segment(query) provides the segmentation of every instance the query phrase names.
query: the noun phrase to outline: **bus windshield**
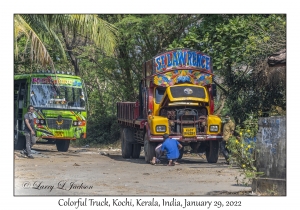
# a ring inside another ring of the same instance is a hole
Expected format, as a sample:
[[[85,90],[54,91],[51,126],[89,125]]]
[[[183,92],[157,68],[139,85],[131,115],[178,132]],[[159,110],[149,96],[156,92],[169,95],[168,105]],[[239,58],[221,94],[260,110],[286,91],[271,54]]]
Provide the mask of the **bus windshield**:
[[[49,84],[31,84],[30,97],[30,102],[34,107],[47,108],[71,109],[75,109],[84,110],[86,105],[84,93],[83,89],[81,87],[67,86],[62,85],[56,86]]]

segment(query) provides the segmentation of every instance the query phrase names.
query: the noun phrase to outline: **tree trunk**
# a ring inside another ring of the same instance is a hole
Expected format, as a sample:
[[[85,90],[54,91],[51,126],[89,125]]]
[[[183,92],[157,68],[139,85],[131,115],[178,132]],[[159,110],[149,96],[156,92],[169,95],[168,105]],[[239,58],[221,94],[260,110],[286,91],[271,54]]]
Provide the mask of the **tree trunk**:
[[[100,82],[98,77],[97,76],[96,81],[98,88],[99,95],[100,107],[103,106],[104,106],[103,98],[101,93],[104,91],[102,90]],[[103,115],[104,113],[104,109],[100,109],[101,111],[100,110],[100,115]]]
[[[68,54],[71,60],[71,62],[74,68],[75,74],[75,75],[80,76],[80,71],[79,67],[78,60],[74,54],[73,51],[73,47],[69,40],[68,36],[64,29],[61,26],[61,30],[62,32],[63,38],[65,42]],[[74,43],[76,39],[76,35],[74,35],[72,43]]]
[[[214,114],[217,115],[219,115],[224,107],[226,99],[226,98],[223,94],[221,95],[220,106],[216,109]]]

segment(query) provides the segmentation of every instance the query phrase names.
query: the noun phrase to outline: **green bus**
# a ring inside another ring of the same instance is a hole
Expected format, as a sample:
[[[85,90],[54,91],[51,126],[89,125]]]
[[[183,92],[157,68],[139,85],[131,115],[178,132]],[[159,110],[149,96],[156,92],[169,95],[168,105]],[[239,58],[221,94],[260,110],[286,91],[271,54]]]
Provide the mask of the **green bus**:
[[[68,74],[64,74],[59,72],[54,73],[46,72],[14,75],[14,149],[19,150],[25,148],[25,137],[23,131],[25,126],[24,121],[24,115],[26,114],[28,105],[33,105],[35,109],[34,113],[35,117],[34,121],[36,133],[37,143],[51,143],[56,144],[57,150],[64,152],[68,150],[70,142],[70,140],[75,140],[78,138],[86,138],[87,115],[88,105],[87,96],[83,80],[79,77]]]

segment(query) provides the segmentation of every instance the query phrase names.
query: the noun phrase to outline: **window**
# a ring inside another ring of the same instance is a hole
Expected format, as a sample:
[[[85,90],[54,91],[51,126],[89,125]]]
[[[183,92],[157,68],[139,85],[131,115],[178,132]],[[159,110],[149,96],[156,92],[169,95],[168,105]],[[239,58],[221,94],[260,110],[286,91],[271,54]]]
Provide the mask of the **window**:
[[[159,104],[161,101],[165,92],[166,88],[164,87],[157,87],[155,90],[155,100],[156,104]]]
[[[31,85],[30,96],[30,103],[35,107],[48,107],[52,108],[73,109],[84,109],[85,107],[85,99],[84,94],[82,88],[78,87],[68,86],[59,85],[61,86],[54,86],[50,84],[33,84]]]

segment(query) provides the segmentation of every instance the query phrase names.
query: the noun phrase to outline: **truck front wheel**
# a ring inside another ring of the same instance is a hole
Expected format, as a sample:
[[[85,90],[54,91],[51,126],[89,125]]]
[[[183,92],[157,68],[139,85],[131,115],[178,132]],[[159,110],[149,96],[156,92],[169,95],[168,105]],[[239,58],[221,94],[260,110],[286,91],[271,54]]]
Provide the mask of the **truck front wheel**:
[[[206,158],[209,164],[210,163],[216,163],[218,161],[219,151],[219,141],[210,141],[209,143],[209,147],[206,147]]]
[[[154,143],[149,141],[147,137],[147,133],[145,133],[144,138],[144,151],[145,159],[146,163],[148,163],[153,159],[151,158],[155,157],[155,145]]]
[[[58,151],[63,152],[69,151],[68,150],[70,142],[70,140],[56,140],[56,146]]]

